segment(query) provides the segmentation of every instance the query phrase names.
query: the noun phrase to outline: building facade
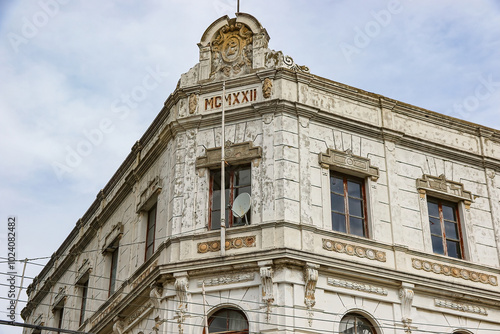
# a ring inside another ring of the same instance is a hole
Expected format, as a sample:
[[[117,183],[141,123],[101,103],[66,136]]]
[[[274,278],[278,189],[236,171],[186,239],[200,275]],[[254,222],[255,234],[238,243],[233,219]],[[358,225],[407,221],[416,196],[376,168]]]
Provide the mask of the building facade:
[[[289,57],[268,48],[269,35],[253,16],[239,12],[235,18],[223,17],[211,24],[200,39],[200,62],[182,76],[175,91],[168,97],[162,110],[97,198],[28,289],[29,302],[21,314],[27,323],[98,334],[203,333],[207,324],[209,332],[254,333],[467,333],[477,334],[500,333],[500,132],[423,109],[313,75]],[[245,218],[231,212],[236,198],[243,193],[251,194],[250,208]],[[221,166],[222,146],[225,152],[225,234],[221,229]],[[225,113],[225,141],[221,140],[222,109]]]

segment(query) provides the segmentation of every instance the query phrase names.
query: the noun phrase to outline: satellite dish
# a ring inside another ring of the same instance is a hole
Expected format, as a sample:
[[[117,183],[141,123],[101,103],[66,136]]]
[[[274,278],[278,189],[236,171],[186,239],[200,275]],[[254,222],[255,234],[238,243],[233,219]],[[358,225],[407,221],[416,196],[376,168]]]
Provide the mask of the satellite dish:
[[[241,218],[245,217],[246,224],[248,224],[248,220],[247,219],[246,214],[249,210],[251,205],[251,198],[250,194],[246,193],[241,193],[243,194],[238,195],[234,201],[231,209],[233,213],[233,215],[239,218]]]

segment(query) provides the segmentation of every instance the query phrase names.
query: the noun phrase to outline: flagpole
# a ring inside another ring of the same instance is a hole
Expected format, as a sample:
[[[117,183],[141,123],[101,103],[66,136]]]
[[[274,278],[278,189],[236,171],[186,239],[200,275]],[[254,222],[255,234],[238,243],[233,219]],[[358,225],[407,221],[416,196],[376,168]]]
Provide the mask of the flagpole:
[[[222,104],[222,118],[221,141],[221,217],[220,228],[221,232],[220,241],[220,255],[225,257],[225,243],[226,235],[225,212],[225,81],[223,81]]]
[[[204,323],[205,334],[209,334],[208,328],[208,324],[206,310],[206,304],[205,289],[205,285],[203,281],[202,285],[202,289],[203,305]]]

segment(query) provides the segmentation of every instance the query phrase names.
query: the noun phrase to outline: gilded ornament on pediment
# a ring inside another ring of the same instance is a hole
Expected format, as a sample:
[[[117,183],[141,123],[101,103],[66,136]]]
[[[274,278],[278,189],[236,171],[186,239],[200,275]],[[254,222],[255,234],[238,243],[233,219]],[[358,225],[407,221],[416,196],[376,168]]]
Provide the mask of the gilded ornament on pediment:
[[[253,32],[244,24],[231,21],[229,24],[221,28],[214,39],[211,44],[212,60],[210,78],[214,79],[216,78],[227,77],[241,73],[247,73],[252,65],[253,50],[252,46],[253,38]]]

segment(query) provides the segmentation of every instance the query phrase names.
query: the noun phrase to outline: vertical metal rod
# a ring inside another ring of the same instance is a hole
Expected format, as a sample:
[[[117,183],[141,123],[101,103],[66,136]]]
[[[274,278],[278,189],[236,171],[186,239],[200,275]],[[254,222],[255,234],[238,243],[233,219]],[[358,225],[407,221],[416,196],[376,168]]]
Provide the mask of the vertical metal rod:
[[[205,334],[209,334],[208,329],[208,321],[206,311],[206,304],[205,289],[205,285],[203,281],[202,287],[203,305],[204,322]]]
[[[240,11],[240,0],[237,0],[237,13],[241,12]]]
[[[225,212],[225,96],[225,81],[223,81],[222,104],[222,118],[221,141],[221,218],[220,227],[221,231],[220,242],[220,255],[225,257],[225,243],[226,235]]]

